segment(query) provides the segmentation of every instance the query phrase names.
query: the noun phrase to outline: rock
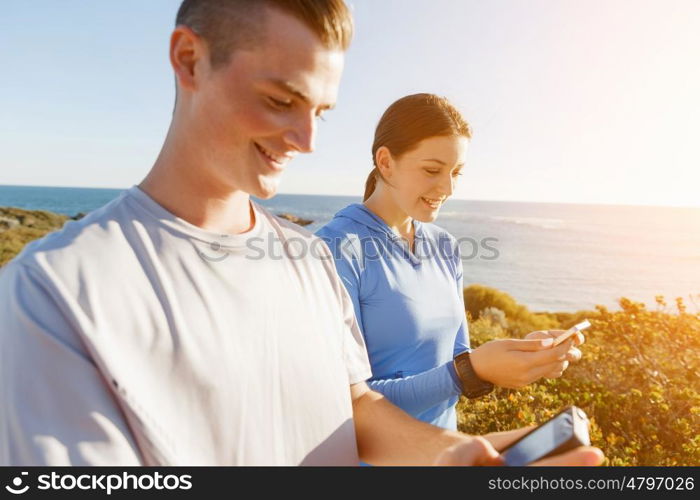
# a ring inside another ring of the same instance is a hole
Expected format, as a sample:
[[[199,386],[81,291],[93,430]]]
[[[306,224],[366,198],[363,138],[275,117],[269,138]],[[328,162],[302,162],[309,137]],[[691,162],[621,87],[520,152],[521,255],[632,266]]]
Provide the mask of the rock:
[[[20,223],[16,218],[12,218],[3,216],[0,216],[0,232],[2,232],[8,229],[10,229],[19,225]]]
[[[0,220],[7,229],[22,227],[49,231],[61,228],[68,218],[67,216],[46,211],[38,210],[28,210],[11,207],[0,207]]]
[[[42,237],[50,232],[61,228],[69,218],[67,216],[39,210],[27,210],[9,207],[0,207],[0,267],[12,259],[26,244],[35,239]]]
[[[312,221],[314,220],[309,220],[301,218],[292,214],[286,213],[280,213],[276,216],[283,218],[301,226],[306,226],[314,222]]]

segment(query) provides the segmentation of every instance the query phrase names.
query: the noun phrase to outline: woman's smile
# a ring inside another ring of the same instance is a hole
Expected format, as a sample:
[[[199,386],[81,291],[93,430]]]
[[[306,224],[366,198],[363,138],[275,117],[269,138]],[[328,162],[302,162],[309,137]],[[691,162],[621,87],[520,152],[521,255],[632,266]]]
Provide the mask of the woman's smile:
[[[444,200],[445,199],[437,198],[433,198],[421,197],[421,200],[430,208],[434,210],[438,209],[441,205]]]

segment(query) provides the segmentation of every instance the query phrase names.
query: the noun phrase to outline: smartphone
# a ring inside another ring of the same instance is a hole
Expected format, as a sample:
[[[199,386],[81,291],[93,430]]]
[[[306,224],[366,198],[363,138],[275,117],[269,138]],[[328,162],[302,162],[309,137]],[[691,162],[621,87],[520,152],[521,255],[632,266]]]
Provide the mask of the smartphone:
[[[555,338],[553,344],[553,348],[565,341],[571,337],[575,334],[591,326],[590,322],[587,319],[582,322],[577,324]]]
[[[568,406],[549,420],[531,431],[501,451],[506,466],[523,466],[544,458],[562,453],[577,447],[590,445],[589,428],[588,418],[584,411],[575,406]]]

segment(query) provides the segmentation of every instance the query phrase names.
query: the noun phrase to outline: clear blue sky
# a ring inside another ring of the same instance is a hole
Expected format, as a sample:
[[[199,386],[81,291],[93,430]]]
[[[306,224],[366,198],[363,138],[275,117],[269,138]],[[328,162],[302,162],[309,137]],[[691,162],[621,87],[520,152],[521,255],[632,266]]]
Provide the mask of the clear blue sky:
[[[700,206],[700,64],[700,3],[696,0],[528,0],[348,0],[355,13],[356,37],[348,55],[338,106],[321,125],[315,154],[298,158],[285,173],[280,192],[360,195],[371,164],[370,149],[374,126],[384,109],[398,97],[423,90],[451,97],[475,129],[466,171],[455,194],[457,198],[478,199],[688,205]],[[174,84],[167,58],[168,39],[179,0],[160,0],[107,2],[38,0],[5,2],[0,15],[0,46],[4,47],[0,81],[0,184],[113,187],[127,187],[142,180],[158,153],[168,125],[174,97]]]

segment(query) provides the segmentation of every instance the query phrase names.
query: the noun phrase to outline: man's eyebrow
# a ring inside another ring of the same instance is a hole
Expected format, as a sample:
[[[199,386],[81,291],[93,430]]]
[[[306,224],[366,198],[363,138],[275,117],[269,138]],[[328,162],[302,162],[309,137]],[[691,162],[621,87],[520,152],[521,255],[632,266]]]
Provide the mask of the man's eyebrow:
[[[294,85],[287,81],[279,79],[273,79],[269,81],[277,87],[282,90],[294,95],[306,104],[310,104],[310,100],[308,96],[304,93],[296,88]],[[319,106],[319,109],[325,110],[329,110],[334,108],[335,104],[328,104],[326,105]]]

